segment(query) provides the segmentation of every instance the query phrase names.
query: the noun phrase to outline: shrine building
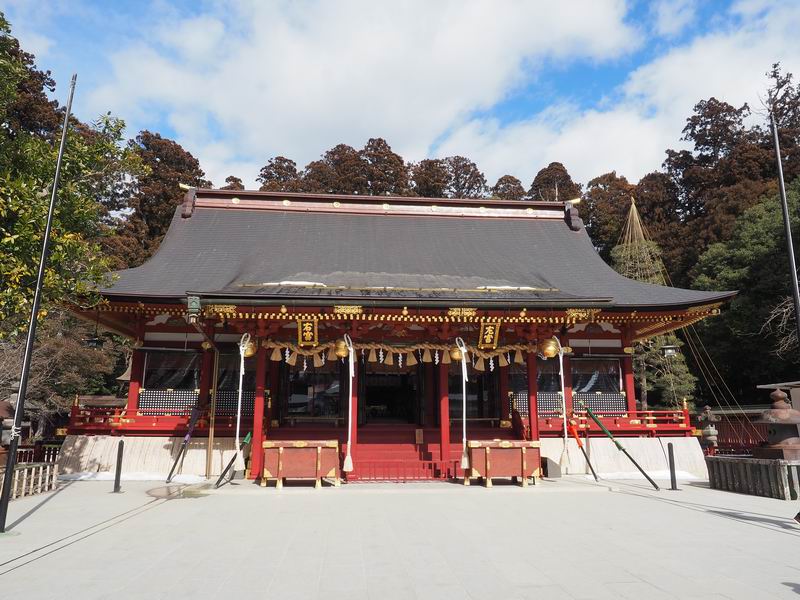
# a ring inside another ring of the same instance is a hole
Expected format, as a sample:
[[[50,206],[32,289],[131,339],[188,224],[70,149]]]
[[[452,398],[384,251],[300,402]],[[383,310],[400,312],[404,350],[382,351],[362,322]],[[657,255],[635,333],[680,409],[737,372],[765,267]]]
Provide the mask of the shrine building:
[[[573,203],[345,195],[194,189],[188,190],[157,253],[142,266],[117,272],[101,293],[105,302],[80,314],[105,329],[131,338],[134,347],[126,402],[76,403],[68,430],[74,445],[93,436],[120,436],[169,449],[158,461],[162,471],[175,455],[191,424],[191,446],[199,458],[181,468],[208,476],[219,472],[233,446],[239,387],[239,345],[244,333],[250,334],[242,388],[241,429],[254,435],[247,473],[253,478],[277,477],[265,448],[333,447],[338,469],[349,452],[353,465],[347,480],[395,480],[458,477],[463,449],[462,367],[455,340],[462,338],[467,350],[466,438],[493,441],[498,448],[563,442],[565,415],[582,437],[604,435],[586,413],[588,406],[614,435],[623,438],[692,437],[686,406],[644,411],[637,408],[632,363],[633,343],[715,316],[733,293],[699,291],[651,285],[624,278],[607,265],[596,252]],[[353,341],[355,374],[350,387],[345,333]],[[529,453],[535,475],[538,470],[538,451]]]

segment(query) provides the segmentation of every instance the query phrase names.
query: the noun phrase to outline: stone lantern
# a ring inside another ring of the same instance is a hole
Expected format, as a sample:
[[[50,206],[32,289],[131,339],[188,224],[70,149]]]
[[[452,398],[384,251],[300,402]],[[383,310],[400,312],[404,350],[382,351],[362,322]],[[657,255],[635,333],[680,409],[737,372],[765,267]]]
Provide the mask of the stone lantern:
[[[768,425],[768,439],[766,444],[753,449],[753,458],[800,460],[800,420],[800,411],[793,409],[791,405],[787,400],[787,394],[780,389],[776,389],[769,395],[773,402],[771,408],[763,412],[760,419],[754,422]]]

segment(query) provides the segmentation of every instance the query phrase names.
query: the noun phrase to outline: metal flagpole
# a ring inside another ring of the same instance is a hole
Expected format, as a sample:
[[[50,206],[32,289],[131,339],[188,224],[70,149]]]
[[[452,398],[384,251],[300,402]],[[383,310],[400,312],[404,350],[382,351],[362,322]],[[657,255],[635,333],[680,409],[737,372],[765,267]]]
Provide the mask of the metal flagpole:
[[[774,115],[770,110],[770,119],[772,128],[776,158],[781,202],[783,218],[786,236],[787,252],[789,260],[792,285],[792,289],[796,330],[798,337],[798,344],[800,344],[800,291],[798,287],[798,279],[792,238],[791,223],[786,194],[782,165],[777,127]]]
[[[73,74],[71,82],[62,131],[47,218],[43,239],[35,290],[25,348],[20,381],[18,396],[11,433],[11,440],[8,452],[5,474],[0,499],[0,532],[5,532],[8,506],[20,435],[30,369],[32,353],[36,330],[45,270],[49,252],[50,238],[59,183],[61,169],[77,75]]]

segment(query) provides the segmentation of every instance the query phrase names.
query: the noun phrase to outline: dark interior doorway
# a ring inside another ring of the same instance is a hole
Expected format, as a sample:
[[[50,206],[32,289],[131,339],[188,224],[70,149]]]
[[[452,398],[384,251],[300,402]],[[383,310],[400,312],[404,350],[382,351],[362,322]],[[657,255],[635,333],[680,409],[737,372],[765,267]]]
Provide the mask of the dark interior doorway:
[[[365,390],[365,397],[366,419],[367,423],[416,423],[416,417],[419,387],[416,372],[379,372],[366,373]]]

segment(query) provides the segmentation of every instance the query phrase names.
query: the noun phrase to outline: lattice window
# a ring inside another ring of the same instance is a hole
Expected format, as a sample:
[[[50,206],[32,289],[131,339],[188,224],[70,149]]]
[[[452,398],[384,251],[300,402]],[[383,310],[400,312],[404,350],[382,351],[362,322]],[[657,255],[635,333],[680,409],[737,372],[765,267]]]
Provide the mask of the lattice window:
[[[562,403],[561,394],[557,392],[539,392],[537,395],[537,408],[539,416],[545,416],[560,415],[562,411]]]
[[[539,416],[561,415],[561,397],[559,393],[547,392],[537,392],[537,410]],[[512,407],[517,410],[522,417],[528,417],[528,395],[527,391],[519,391],[512,394]]]
[[[236,416],[238,397],[238,391],[231,391],[219,390],[217,394],[216,407],[216,415],[227,415]],[[252,392],[242,391],[242,416],[253,416],[253,411],[255,394]]]
[[[583,405],[588,406],[594,413],[599,415],[618,414],[627,412],[627,401],[625,395],[621,393],[573,393],[573,402],[574,412],[584,412]]]
[[[144,415],[158,416],[165,415],[188,415],[197,402],[198,394],[197,390],[148,389],[141,389],[139,396],[139,408],[138,412]]]
[[[528,417],[528,395],[527,391],[516,391],[511,395],[512,401],[512,410],[516,410],[523,417]]]

